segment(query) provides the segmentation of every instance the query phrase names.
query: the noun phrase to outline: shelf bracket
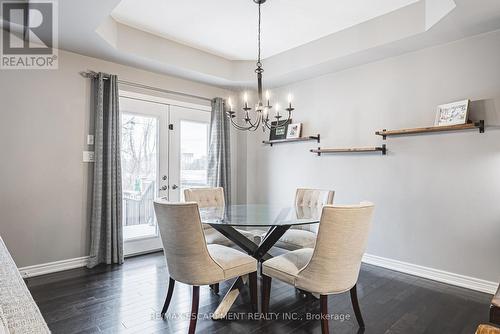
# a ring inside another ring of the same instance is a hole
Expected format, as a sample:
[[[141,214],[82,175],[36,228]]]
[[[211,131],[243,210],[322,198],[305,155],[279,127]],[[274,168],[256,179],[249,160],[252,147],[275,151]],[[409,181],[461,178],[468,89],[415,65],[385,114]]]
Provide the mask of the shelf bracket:
[[[480,120],[480,121],[475,123],[475,126],[479,128],[479,133],[484,133],[485,131],[485,122],[484,120]]]

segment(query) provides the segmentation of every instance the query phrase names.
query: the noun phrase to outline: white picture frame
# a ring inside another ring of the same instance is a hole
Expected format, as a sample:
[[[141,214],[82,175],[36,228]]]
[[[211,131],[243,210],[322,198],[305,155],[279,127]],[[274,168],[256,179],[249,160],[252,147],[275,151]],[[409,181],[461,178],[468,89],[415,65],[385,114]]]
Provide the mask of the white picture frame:
[[[291,123],[293,124],[289,124],[287,130],[287,134],[286,139],[296,139],[301,137],[301,130],[302,124],[300,123]]]
[[[441,105],[437,107],[436,113],[435,126],[445,126],[465,124],[468,122],[469,112],[470,100],[464,100],[455,102]]]

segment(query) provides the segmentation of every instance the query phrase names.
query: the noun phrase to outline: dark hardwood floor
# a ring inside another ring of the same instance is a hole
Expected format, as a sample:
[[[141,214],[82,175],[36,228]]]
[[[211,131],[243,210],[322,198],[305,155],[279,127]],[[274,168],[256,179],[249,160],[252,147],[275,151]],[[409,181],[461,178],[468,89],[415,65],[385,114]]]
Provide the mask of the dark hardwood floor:
[[[91,270],[79,269],[28,279],[26,283],[53,333],[187,333],[188,320],[175,320],[190,312],[191,288],[177,282],[168,315],[172,318],[167,321],[162,320],[159,315],[167,290],[168,278],[165,260],[162,253],[128,258],[123,266],[102,266]],[[368,265],[363,265],[358,284],[360,305],[366,325],[365,333],[433,333],[470,334],[474,332],[477,325],[488,321],[490,295],[472,291]],[[255,320],[249,319],[214,321],[209,319],[210,312],[214,311],[231,282],[220,284],[220,295],[215,295],[207,286],[200,289],[200,315],[205,318],[198,320],[197,333],[320,333],[320,320],[307,320],[307,316],[319,314],[319,301],[312,296],[306,297],[299,294],[290,286],[273,279],[270,303],[270,312],[278,313],[278,320]],[[328,307],[331,314],[337,314],[339,319],[330,321],[330,331],[334,333],[359,333],[350,301],[349,292],[341,295],[329,297]],[[234,318],[250,313],[249,294],[246,289],[233,306],[230,316]],[[291,315],[292,319],[283,319],[286,312]]]

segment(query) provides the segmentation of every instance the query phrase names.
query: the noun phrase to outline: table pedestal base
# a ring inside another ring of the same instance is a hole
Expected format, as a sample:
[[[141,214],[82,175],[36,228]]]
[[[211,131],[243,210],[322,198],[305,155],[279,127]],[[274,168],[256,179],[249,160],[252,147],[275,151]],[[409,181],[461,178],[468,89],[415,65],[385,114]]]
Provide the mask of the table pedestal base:
[[[232,241],[238,246],[261,263],[273,257],[268,252],[291,226],[292,225],[286,225],[272,226],[262,240],[258,245],[247,238],[241,233],[233,227],[228,225],[209,224],[215,229]],[[212,320],[220,320],[225,318],[231,307],[234,303],[240,292],[241,288],[245,285],[248,280],[247,274],[237,278],[215,311]]]

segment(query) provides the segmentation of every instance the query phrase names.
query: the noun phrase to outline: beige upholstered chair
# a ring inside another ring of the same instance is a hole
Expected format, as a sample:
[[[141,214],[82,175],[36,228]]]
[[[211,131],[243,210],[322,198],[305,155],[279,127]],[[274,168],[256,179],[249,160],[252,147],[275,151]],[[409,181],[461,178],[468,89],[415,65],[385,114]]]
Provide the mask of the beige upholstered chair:
[[[338,294],[350,290],[351,299],[356,317],[360,327],[364,329],[364,325],[357,299],[356,285],[360,269],[361,261],[367,242],[374,207],[372,203],[363,203],[353,206],[334,206],[328,205],[323,208],[315,247],[296,250],[263,262],[262,312],[267,314],[269,307],[269,301],[271,282],[272,277],[303,290],[320,295],[320,307],[322,315],[327,315],[327,296],[331,294]],[[327,317],[322,316],[321,324],[323,333],[328,333],[328,322]]]
[[[224,210],[225,206],[224,191],[222,187],[217,187],[215,188],[192,188],[184,190],[184,197],[186,202],[197,202],[200,208],[211,207],[220,207]],[[228,246],[234,246],[234,243],[210,226],[205,224],[203,224],[204,231],[206,240],[208,244],[218,244]],[[256,234],[249,231],[239,229],[237,230],[249,239],[258,243],[260,242],[260,238]]]
[[[309,225],[301,225],[290,228],[280,239],[274,246],[288,250],[295,250],[303,248],[314,248],[318,228],[318,224],[313,224]],[[333,204],[334,191],[298,188],[296,192],[295,201],[295,207],[297,211],[297,215],[300,216],[302,212],[306,212],[312,208],[317,208],[329,204]]]
[[[184,190],[184,197],[186,202],[194,202],[198,203],[199,208],[212,207],[220,207],[224,210],[225,206],[224,193],[223,188],[219,187],[215,188],[192,188]],[[208,244],[217,244],[229,246],[234,245],[231,241],[213,228],[209,225],[203,223],[205,238]]]
[[[500,334],[500,329],[491,325],[482,324],[480,325],[479,325],[475,333],[476,334]]]
[[[193,286],[193,295],[191,317],[189,333],[194,333],[196,325],[196,315],[198,311],[199,299],[199,286],[215,284],[233,278],[248,274],[249,278],[253,312],[256,311],[257,295],[256,287],[257,281],[257,261],[252,257],[232,248],[215,244],[207,245],[205,240],[197,203],[192,202],[184,203],[172,203],[162,200],[155,200],[154,206],[167,263],[170,278],[167,296],[161,314],[163,318],[167,310],[172,297],[175,281],[188,284]]]

